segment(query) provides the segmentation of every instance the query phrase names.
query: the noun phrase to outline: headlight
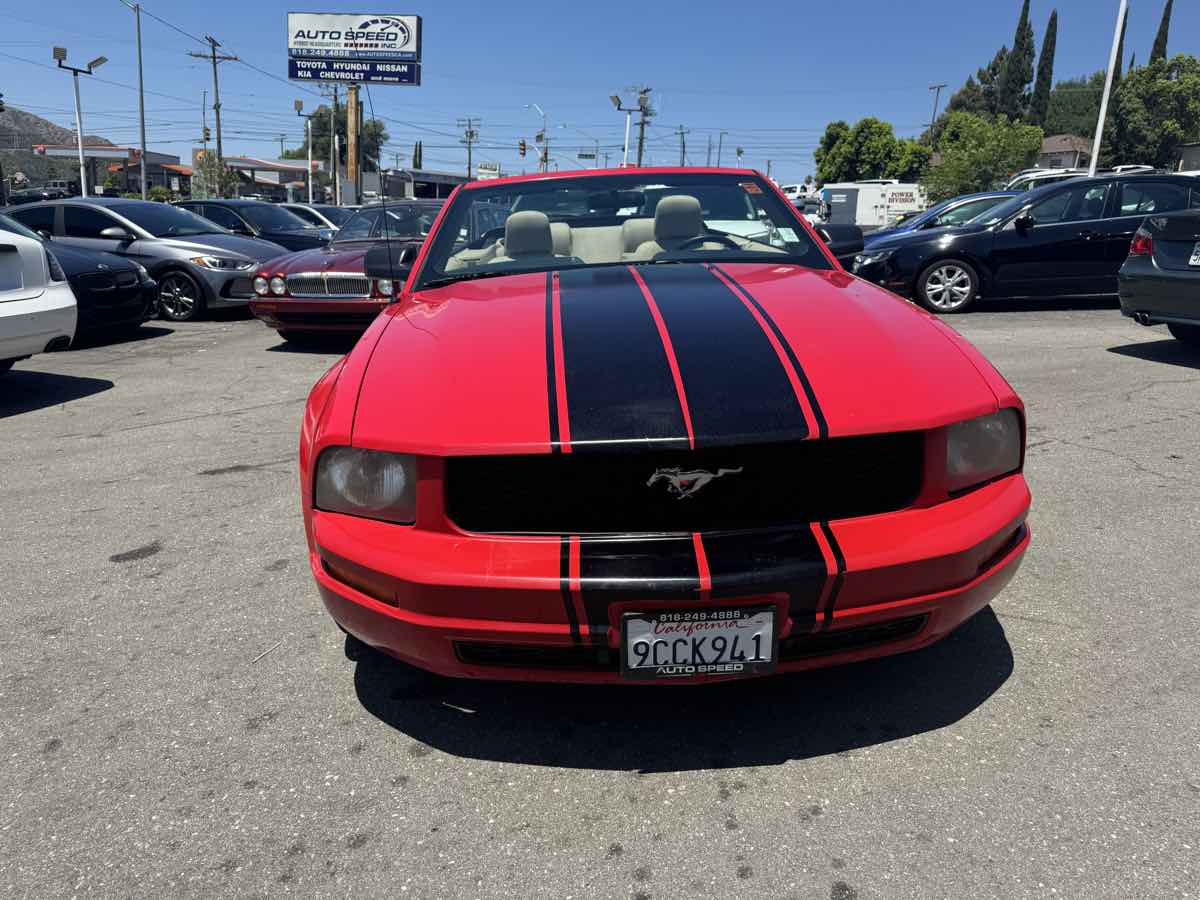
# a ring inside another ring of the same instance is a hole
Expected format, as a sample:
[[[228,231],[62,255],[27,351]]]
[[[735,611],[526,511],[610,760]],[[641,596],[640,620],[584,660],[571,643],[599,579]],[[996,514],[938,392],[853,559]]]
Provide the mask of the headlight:
[[[947,447],[947,489],[952,494],[1015,471],[1021,466],[1022,422],[1016,410],[1008,408],[993,414],[954,424],[948,428]]]
[[[253,289],[255,293],[261,296],[266,295],[269,291],[269,282],[267,278],[261,275],[255,277],[253,280]]]
[[[896,252],[893,250],[881,250],[877,251],[866,251],[855,256],[853,266],[855,272],[861,268],[883,262],[890,258]]]
[[[415,522],[415,458],[410,455],[358,449],[349,447],[334,447],[324,451],[319,458],[316,471],[314,504],[318,509],[403,524]]]
[[[393,282],[389,279],[379,279],[376,284],[379,293],[389,297],[393,296]]]
[[[206,255],[192,258],[188,261],[206,268],[225,271],[240,271],[250,269],[255,265],[255,261]]]
[[[285,278],[278,276],[270,278],[269,286],[272,293],[278,296],[284,296],[287,291]]]

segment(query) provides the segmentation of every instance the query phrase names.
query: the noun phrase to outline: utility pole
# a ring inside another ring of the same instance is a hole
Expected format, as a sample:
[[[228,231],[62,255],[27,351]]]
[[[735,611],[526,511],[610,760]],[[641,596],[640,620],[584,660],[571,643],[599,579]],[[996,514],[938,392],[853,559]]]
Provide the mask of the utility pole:
[[[357,204],[359,200],[359,180],[360,160],[359,156],[360,148],[359,134],[361,114],[361,106],[359,100],[359,87],[356,83],[348,87],[347,110],[347,181],[351,184],[352,203]]]
[[[283,158],[285,151],[285,146],[286,134],[279,134],[280,148],[280,159],[284,159]]]
[[[638,108],[640,113],[637,164],[638,168],[642,166],[644,156],[645,134],[645,129],[650,117],[654,115],[649,102],[649,95],[652,89],[648,87],[641,87],[638,92]]]
[[[314,202],[313,195],[313,158],[312,121],[317,113],[307,114],[303,113],[303,101],[298,99],[294,101],[294,108],[298,116],[305,118],[306,122],[306,138],[308,165],[306,177],[308,200],[310,205]],[[281,136],[281,157],[282,155],[282,142],[283,136]]]
[[[333,88],[333,94],[330,118],[330,167],[335,205],[340,205],[341,201],[340,192],[340,154],[337,144],[337,124],[338,88],[336,83]]]
[[[931,147],[935,146],[935,131],[941,91],[948,86],[945,82],[941,84],[932,85],[928,88],[935,93],[933,115],[930,125],[930,143]]]
[[[472,151],[473,143],[478,139],[478,132],[475,127],[482,123],[477,119],[473,117],[466,117],[457,120],[457,126],[464,129],[464,136],[459,142],[466,145],[467,153],[467,177],[470,181],[473,177],[473,166]]]
[[[729,132],[720,130],[719,135],[717,157],[717,164],[718,169],[721,165],[723,142],[723,138]]]
[[[141,196],[143,200],[147,200],[146,149],[145,113],[144,96],[143,62],[140,11],[140,3],[132,3],[128,0],[121,0],[122,3],[133,10],[135,14],[138,67],[139,119],[140,131],[140,174]]]
[[[677,128],[676,133],[679,138],[680,144],[680,159],[679,163],[680,167],[684,167],[686,164],[686,134],[691,133],[681,125]]]
[[[189,56],[202,59],[206,58],[210,59],[212,67],[214,88],[214,102],[213,107],[215,118],[218,192],[218,196],[223,196],[224,192],[219,173],[223,163],[223,143],[220,110],[218,63],[225,61],[239,61],[238,57],[233,55],[217,54],[217,48],[222,45],[212,35],[206,35],[205,40],[210,44],[210,52],[207,56],[201,53],[189,52]]]
[[[769,158],[767,161],[766,177],[770,180],[771,176],[772,162]]]
[[[712,148],[711,133],[709,133],[707,141],[706,167],[711,167],[712,161]]]
[[[1089,169],[1089,176],[1095,176],[1100,152],[1103,132],[1112,85],[1127,8],[1127,0],[1120,0],[1119,8],[1109,62],[1107,69],[1105,83],[1095,132]]]

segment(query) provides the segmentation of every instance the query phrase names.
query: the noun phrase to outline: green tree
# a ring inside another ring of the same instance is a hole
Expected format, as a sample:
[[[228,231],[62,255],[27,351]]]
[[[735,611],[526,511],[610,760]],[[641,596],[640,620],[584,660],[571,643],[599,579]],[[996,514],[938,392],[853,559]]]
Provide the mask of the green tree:
[[[361,150],[364,171],[376,171],[379,167],[381,148],[389,139],[384,123],[378,119],[364,119],[361,136]],[[329,161],[332,140],[330,107],[322,104],[315,111],[311,120],[311,135],[314,161]],[[347,158],[347,107],[339,103],[336,110],[336,126],[340,141],[339,164],[345,165]],[[285,151],[284,159],[308,159],[308,139],[298,148]]]
[[[840,180],[829,177],[830,173],[840,173],[843,167],[840,150],[835,159],[835,152],[850,130],[850,126],[844,121],[838,120],[828,124],[814,152],[814,157],[817,167],[817,181],[822,184],[829,181]]]
[[[1036,82],[1029,106],[1028,121],[1032,124],[1043,126],[1046,120],[1052,85],[1058,19],[1056,10],[1052,10],[1044,37],[1038,61]]]
[[[929,145],[915,139],[904,138],[896,140],[886,173],[887,177],[895,178],[902,182],[915,182],[923,177],[930,164],[932,157],[932,151]]]
[[[1094,134],[1106,74],[1102,70],[1090,75],[1059,81],[1051,92],[1043,128],[1047,135],[1070,134],[1089,138]]]
[[[955,112],[948,115],[939,138],[940,163],[929,170],[924,181],[931,201],[937,201],[965,193],[986,190],[1003,181],[1014,172],[1030,164],[1036,157],[1041,147],[1043,133],[1040,127],[1010,120],[1003,115],[992,121],[971,113]]]
[[[171,190],[165,186],[155,185],[148,189],[147,196],[149,200],[157,202],[170,202],[173,197]]]
[[[861,120],[852,127],[839,120],[828,125],[814,154],[818,167],[817,180],[821,184],[877,178],[899,178],[903,180],[916,180],[929,164],[931,153],[928,147],[913,139],[897,139],[891,125],[876,118],[869,117]]]
[[[951,97],[947,104],[946,113],[960,111],[993,118],[997,112],[997,93],[1000,77],[1005,65],[1009,51],[1006,46],[1001,46],[987,66],[979,69],[974,76],[969,76],[964,86]],[[938,124],[939,131],[942,126]]]
[[[193,169],[192,186],[192,198],[227,197],[234,194],[239,183],[238,174],[223,163],[219,164],[214,152],[200,154]]]
[[[1153,46],[1149,62],[1166,59],[1169,31],[1173,5],[1173,0],[1167,0]]]
[[[1016,29],[1012,50],[1007,55],[997,88],[996,113],[1014,120],[1022,117],[1028,104],[1028,87],[1034,76],[1034,34],[1029,19],[1029,0],[1024,0]]]
[[[1112,124],[1106,129],[1100,161],[1106,164],[1135,163],[1172,168],[1178,163],[1181,145],[1200,136],[1200,58],[1181,54],[1167,60],[1157,60],[1130,73],[1115,90],[1110,102]]]

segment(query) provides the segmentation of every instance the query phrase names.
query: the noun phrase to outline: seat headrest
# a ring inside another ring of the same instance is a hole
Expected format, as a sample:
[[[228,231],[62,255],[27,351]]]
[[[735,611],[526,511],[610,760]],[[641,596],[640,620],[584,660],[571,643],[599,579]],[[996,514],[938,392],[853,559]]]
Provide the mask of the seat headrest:
[[[524,211],[511,214],[505,223],[505,254],[510,257],[530,255],[553,255],[553,241],[549,219],[544,213],[536,211]]]
[[[564,222],[555,222],[550,225],[552,237],[553,251],[556,256],[568,256],[571,252],[571,242],[572,238],[570,226]]]
[[[689,195],[677,195],[664,198],[657,205],[654,221],[654,239],[660,243],[666,240],[680,240],[695,237],[701,234],[704,228],[701,207],[697,198]]]
[[[624,252],[634,252],[644,243],[651,241],[654,237],[654,220],[649,218],[629,218],[622,224],[622,243]]]

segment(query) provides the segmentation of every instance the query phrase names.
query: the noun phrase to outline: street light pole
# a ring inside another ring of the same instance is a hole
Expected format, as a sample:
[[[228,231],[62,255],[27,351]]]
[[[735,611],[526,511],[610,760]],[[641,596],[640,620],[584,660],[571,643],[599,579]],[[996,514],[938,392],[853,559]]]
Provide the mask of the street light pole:
[[[1127,10],[1127,0],[1120,0],[1119,8],[1105,81],[1093,143],[1092,152],[1089,168],[1089,176],[1094,177],[1096,173],[1106,117],[1120,42],[1122,29]]]
[[[720,131],[719,136],[717,155],[717,167],[721,167],[721,162],[723,143],[723,138],[728,132],[724,131]]]
[[[525,104],[526,109],[534,109],[542,117],[541,144],[541,151],[539,165],[539,171],[544,173],[549,171],[549,138],[547,122],[547,116],[543,109],[536,103]]]
[[[143,200],[147,200],[146,148],[144,89],[142,41],[141,33],[140,4],[129,0],[120,0],[124,5],[133,10],[135,14],[138,66],[139,119],[140,133],[140,174],[141,196]]]
[[[66,47],[53,47],[52,55],[59,68],[69,71],[73,74],[79,168],[81,196],[88,197],[87,173],[84,150],[81,105],[79,82],[79,73],[91,75],[95,69],[107,62],[107,58],[103,56],[98,57],[87,64],[86,68],[82,69],[66,65],[67,53]]]

